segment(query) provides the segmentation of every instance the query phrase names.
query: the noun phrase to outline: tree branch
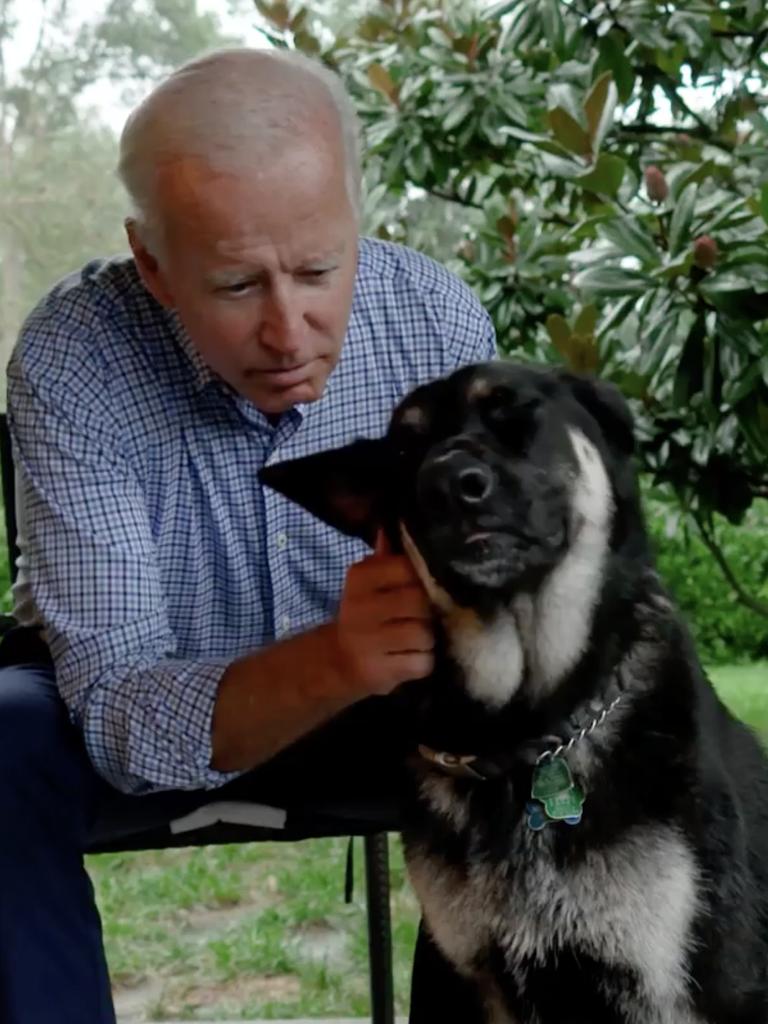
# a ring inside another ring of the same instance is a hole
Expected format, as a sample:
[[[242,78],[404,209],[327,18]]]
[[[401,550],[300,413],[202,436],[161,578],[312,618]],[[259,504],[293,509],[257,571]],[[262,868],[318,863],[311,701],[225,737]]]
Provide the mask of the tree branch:
[[[618,137],[628,139],[633,136],[642,138],[668,134],[687,135],[705,142],[710,145],[731,153],[735,148],[735,144],[718,137],[712,129],[707,126],[686,127],[682,125],[657,125],[647,122],[637,124],[627,125],[618,125]]]
[[[481,210],[483,209],[482,204],[467,200],[458,193],[454,191],[446,192],[439,189],[432,188],[424,190],[429,194],[437,198],[447,201],[453,202],[463,206]]]
[[[693,517],[697,525],[701,538],[718,565],[723,575],[735,593],[739,602],[761,617],[768,619],[768,604],[748,593],[740,584],[708,526],[700,513],[694,512]]]

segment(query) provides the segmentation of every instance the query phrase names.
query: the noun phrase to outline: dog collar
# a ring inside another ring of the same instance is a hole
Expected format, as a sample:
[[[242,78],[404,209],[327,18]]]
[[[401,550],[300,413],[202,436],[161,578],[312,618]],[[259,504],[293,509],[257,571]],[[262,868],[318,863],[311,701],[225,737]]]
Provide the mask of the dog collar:
[[[602,725],[605,720],[621,703],[623,695],[616,673],[605,702],[599,705],[592,703],[570,717],[562,732],[571,737],[547,735],[524,744],[512,755],[506,754],[494,757],[467,754],[459,755],[444,751],[439,751],[422,744],[417,747],[421,757],[444,774],[476,781],[486,781],[506,775],[513,765],[522,762],[532,765],[531,796],[526,805],[527,823],[532,830],[539,831],[552,822],[562,821],[571,826],[580,823],[586,794],[584,789],[572,776],[566,757],[573,748]],[[578,725],[580,719],[584,724]]]
[[[590,714],[583,726],[576,725],[579,719],[583,720],[582,715],[572,715],[557,735],[547,735],[524,743],[514,753],[491,756],[460,754],[437,750],[423,744],[418,744],[418,751],[421,757],[430,764],[450,775],[487,781],[506,773],[513,764],[526,763],[536,767],[547,761],[559,760],[569,753],[573,747],[598,728],[620,703],[624,695],[620,692],[607,703],[599,706],[596,711],[593,703],[583,710]]]

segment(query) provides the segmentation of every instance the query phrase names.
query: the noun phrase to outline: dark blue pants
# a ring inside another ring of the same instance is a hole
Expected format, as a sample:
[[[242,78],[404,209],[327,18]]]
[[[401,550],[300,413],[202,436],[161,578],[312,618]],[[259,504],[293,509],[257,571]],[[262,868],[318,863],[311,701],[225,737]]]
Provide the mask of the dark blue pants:
[[[401,762],[394,739],[395,723],[386,721],[386,706],[374,706],[375,728],[368,727],[365,708],[354,711],[262,767],[215,792],[171,792],[136,798],[120,794],[97,776],[87,756],[80,735],[70,722],[48,665],[0,667],[0,1024],[115,1024],[98,912],[82,855],[94,843],[166,823],[213,799],[251,799],[291,808],[326,805],[370,806],[372,802],[389,808],[382,816],[397,815],[392,793],[402,785],[393,764]],[[441,1019],[454,1019],[462,987],[427,940],[421,937],[416,953],[411,1024],[432,1024]],[[463,1010],[462,1024],[483,1019]]]

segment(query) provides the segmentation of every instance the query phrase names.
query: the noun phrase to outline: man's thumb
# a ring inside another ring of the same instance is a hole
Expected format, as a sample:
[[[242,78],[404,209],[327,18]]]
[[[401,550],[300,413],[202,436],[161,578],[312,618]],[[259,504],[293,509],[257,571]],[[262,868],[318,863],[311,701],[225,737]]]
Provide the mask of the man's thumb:
[[[383,529],[379,528],[375,538],[374,553],[376,555],[392,554],[392,549],[390,544]]]

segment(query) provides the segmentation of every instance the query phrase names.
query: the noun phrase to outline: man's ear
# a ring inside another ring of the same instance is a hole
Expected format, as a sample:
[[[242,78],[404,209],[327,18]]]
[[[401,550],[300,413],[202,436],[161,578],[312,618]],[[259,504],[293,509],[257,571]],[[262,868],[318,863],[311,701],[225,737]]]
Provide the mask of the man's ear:
[[[384,440],[359,440],[347,446],[265,467],[259,473],[260,481],[301,506],[321,520],[346,534],[362,538],[372,547],[381,521],[381,504],[386,491],[387,467],[387,450]]]
[[[632,455],[635,450],[635,441],[633,417],[628,404],[618,388],[611,383],[598,378],[565,373],[564,378],[570,386],[575,397],[599,425],[604,437],[609,445],[625,454]]]
[[[158,258],[147,246],[138,228],[137,222],[132,218],[126,218],[124,224],[128,240],[138,272],[145,287],[160,304],[169,309],[175,309],[175,300],[168,286],[165,274]]]

